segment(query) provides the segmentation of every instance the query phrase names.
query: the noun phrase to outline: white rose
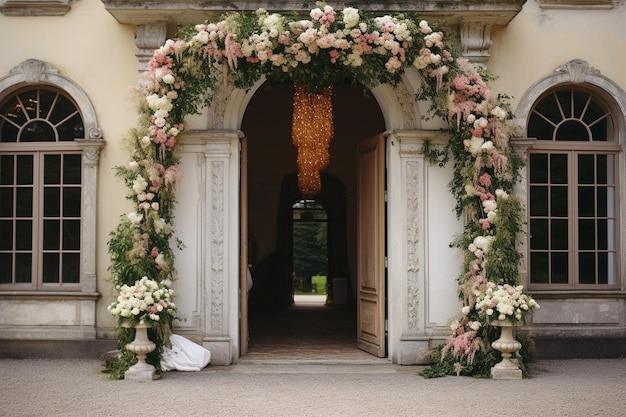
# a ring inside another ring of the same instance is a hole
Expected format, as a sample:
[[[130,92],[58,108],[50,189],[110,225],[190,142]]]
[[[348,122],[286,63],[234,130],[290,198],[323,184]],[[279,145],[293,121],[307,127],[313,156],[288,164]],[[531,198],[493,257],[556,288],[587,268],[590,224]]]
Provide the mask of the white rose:
[[[350,7],[346,8],[344,8],[342,13],[343,15],[343,19],[346,26],[346,28],[351,28],[356,26],[359,22],[359,14],[358,9]]]
[[[163,77],[163,81],[167,84],[174,84],[175,80],[174,76],[172,74],[168,74]]]

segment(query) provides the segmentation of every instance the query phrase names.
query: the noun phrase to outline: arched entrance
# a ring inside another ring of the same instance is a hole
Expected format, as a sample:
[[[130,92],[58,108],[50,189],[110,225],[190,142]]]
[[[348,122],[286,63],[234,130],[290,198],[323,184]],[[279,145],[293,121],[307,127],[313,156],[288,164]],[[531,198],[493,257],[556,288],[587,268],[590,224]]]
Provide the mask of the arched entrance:
[[[291,230],[293,204],[300,199],[295,179],[297,152],[291,141],[291,126],[293,86],[266,83],[251,97],[242,120],[241,129],[246,137],[245,171],[248,191],[243,201],[247,198],[247,252],[253,283],[249,294],[248,314],[251,357],[260,350],[286,353],[278,345],[287,341],[292,345],[304,345],[310,342],[296,338],[316,334],[315,346],[310,347],[319,355],[324,356],[324,346],[335,346],[326,350],[335,354],[338,341],[356,352],[356,309],[357,231],[357,142],[385,131],[385,121],[377,102],[373,96],[365,96],[362,91],[350,86],[335,86],[333,96],[335,134],[330,147],[330,163],[324,174],[319,199],[328,210],[328,283],[339,282],[347,284],[341,300],[333,300],[334,292],[326,304],[303,312],[303,307],[293,303]],[[296,323],[297,328],[304,331],[294,331],[286,323]],[[317,333],[311,331],[311,325],[325,330]],[[242,355],[246,352],[242,339]]]

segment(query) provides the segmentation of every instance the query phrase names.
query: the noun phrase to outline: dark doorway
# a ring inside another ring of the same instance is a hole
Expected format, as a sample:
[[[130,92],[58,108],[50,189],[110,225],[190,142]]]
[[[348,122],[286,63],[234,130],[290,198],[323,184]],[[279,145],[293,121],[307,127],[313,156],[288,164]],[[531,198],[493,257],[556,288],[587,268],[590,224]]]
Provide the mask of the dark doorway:
[[[385,125],[379,106],[373,97],[366,97],[361,90],[348,86],[335,86],[333,94],[333,114],[335,134],[330,146],[330,164],[322,175],[322,190],[314,200],[327,211],[328,252],[326,277],[329,295],[324,303],[303,301],[294,303],[293,250],[293,206],[304,199],[297,187],[297,152],[291,141],[291,124],[293,89],[291,85],[264,84],[250,100],[242,124],[242,129],[247,138],[248,222],[248,255],[253,284],[248,297],[249,348],[247,358],[275,359],[280,357],[315,358],[347,357],[370,358],[356,348],[356,305],[354,296],[356,260],[356,144],[358,140],[384,131]]]

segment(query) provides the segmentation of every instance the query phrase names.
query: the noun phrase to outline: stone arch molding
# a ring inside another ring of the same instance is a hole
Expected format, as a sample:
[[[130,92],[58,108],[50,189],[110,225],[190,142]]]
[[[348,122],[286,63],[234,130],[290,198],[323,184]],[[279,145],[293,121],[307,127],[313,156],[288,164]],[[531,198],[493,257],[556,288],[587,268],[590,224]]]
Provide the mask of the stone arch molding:
[[[417,91],[422,81],[417,71],[411,69],[406,71],[401,81],[395,88],[385,84],[376,87],[370,91],[377,101],[383,115],[387,129],[413,130],[420,127],[421,113],[415,98]],[[231,84],[221,85],[214,96],[211,104],[207,109],[208,129],[239,130],[248,104],[252,97],[266,80],[263,76],[248,91],[234,88]]]
[[[2,99],[21,87],[34,84],[54,86],[66,92],[76,103],[81,113],[85,129],[86,139],[97,140],[102,138],[102,132],[98,125],[96,115],[95,109],[87,95],[81,87],[72,80],[65,76],[60,74],[58,70],[47,63],[36,59],[29,59],[17,65],[9,71],[8,75],[0,78],[0,99]]]
[[[574,59],[556,68],[554,72],[538,81],[528,89],[521,99],[515,112],[515,122],[514,137],[523,138],[527,136],[527,125],[530,109],[543,93],[556,86],[570,84],[583,84],[605,99],[611,111],[616,115],[622,115],[617,117],[618,125],[618,137],[623,141],[626,136],[626,92],[617,84],[607,77],[601,74],[600,70],[593,67],[586,61],[581,59]]]

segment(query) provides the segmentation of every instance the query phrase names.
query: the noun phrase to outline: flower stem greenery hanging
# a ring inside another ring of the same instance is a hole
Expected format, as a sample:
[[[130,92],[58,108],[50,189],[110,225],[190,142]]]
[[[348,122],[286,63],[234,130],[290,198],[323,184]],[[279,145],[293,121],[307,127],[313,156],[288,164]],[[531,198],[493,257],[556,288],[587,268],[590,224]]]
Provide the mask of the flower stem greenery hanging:
[[[512,190],[521,161],[509,150],[506,121],[510,116],[502,97],[491,94],[482,75],[444,43],[444,35],[412,14],[372,17],[351,6],[339,11],[321,3],[305,19],[297,14],[281,15],[260,9],[255,13],[230,13],[217,23],[208,22],[184,28],[176,40],[169,40],[154,53],[141,84],[140,126],[128,138],[131,161],[127,166],[117,168],[117,173],[125,182],[135,209],[123,217],[118,227],[113,232],[109,243],[111,280],[118,286],[132,286],[143,276],[165,284],[174,278],[174,255],[169,243],[174,237],[173,218],[175,187],[181,172],[176,150],[178,136],[184,129],[184,118],[208,105],[220,83],[232,83],[236,88],[247,89],[263,77],[272,82],[291,82],[302,86],[312,93],[319,93],[331,85],[348,83],[367,90],[384,83],[396,86],[406,69],[419,70],[425,85],[418,98],[430,99],[435,114],[449,121],[450,142],[442,151],[426,144],[424,151],[429,157],[453,157],[454,175],[450,185],[457,202],[457,213],[467,216],[465,232],[454,244],[465,251],[465,272],[459,281],[463,317],[453,325],[453,334],[441,355],[451,355],[455,368],[442,368],[444,372],[471,373],[473,363],[496,363],[490,343],[496,337],[475,309],[477,295],[486,289],[487,283],[518,285],[516,237],[520,230],[521,207]],[[158,347],[148,362],[158,367],[162,347],[166,342],[171,320],[163,320],[151,335]],[[129,340],[124,328],[119,327],[119,337],[122,348]],[[127,356],[122,368],[133,359]]]

